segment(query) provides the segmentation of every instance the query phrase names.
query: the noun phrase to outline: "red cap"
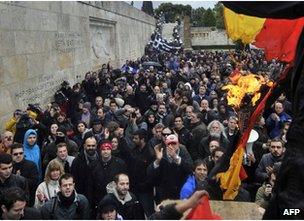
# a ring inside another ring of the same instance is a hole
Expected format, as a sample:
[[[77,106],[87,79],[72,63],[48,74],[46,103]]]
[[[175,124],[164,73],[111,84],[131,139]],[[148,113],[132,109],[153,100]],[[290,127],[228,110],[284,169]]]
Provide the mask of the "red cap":
[[[172,134],[166,137],[166,142],[165,140],[166,144],[166,145],[173,144],[178,144],[179,143],[178,138],[175,134]]]
[[[112,150],[112,144],[110,142],[107,142],[100,144],[100,150],[104,150],[108,149]]]

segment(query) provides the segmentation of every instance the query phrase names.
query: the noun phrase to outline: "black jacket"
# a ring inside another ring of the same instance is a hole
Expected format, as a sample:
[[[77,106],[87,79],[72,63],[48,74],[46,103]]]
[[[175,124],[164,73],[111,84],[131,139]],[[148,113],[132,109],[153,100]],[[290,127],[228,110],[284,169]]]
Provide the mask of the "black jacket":
[[[97,204],[107,193],[106,188],[107,184],[113,181],[115,175],[119,174],[120,173],[127,173],[127,167],[124,161],[119,158],[112,156],[110,160],[111,161],[106,162],[106,163],[101,160],[100,159],[94,170],[92,174],[93,174],[93,181],[94,201],[94,205],[97,206]]]
[[[83,150],[74,160],[72,164],[71,171],[71,172],[75,179],[75,188],[77,192],[77,193],[85,195],[86,197],[89,201],[91,206],[92,206],[93,198],[93,171],[98,163],[98,160],[97,160],[89,164],[88,166]]]
[[[125,157],[128,167],[130,182],[130,187],[131,191],[135,194],[139,193],[143,193],[152,192],[153,189],[149,182],[147,174],[147,167],[151,164],[153,160],[153,156],[149,149],[147,145],[146,145],[140,150],[137,146],[133,149],[129,149],[122,146],[121,150]]]
[[[3,192],[7,189],[11,187],[18,187],[22,189],[28,194],[29,194],[28,189],[28,185],[26,179],[22,176],[16,175],[14,174],[10,174],[12,175],[3,182],[0,181],[0,197],[2,197]]]
[[[163,157],[158,168],[154,168],[154,162],[150,164],[147,170],[148,176],[149,177],[154,180],[154,183],[158,188],[157,194],[160,200],[169,199],[179,199],[180,191],[187,178],[192,172],[192,168],[193,162],[190,155],[184,146],[180,145],[180,150],[179,155],[181,158],[181,163],[178,165],[173,162],[170,163],[166,154],[165,147],[163,150]]]
[[[41,152],[42,158],[42,164],[43,168],[46,168],[49,162],[53,159],[57,157],[56,152],[57,151],[56,146],[56,141],[47,145],[46,147],[42,149],[42,154]],[[73,140],[66,138],[68,153],[68,155],[77,157],[79,148],[78,146]]]
[[[141,204],[140,203],[137,199],[135,195],[129,192],[131,196],[132,199],[131,200],[126,202],[123,204],[117,198],[114,193],[109,193],[102,199],[105,200],[112,200],[116,202],[116,205],[118,205],[118,210],[117,208],[118,213],[122,216],[124,220],[145,220],[144,211]]]
[[[35,198],[35,193],[38,183],[39,176],[37,167],[35,163],[31,161],[24,159],[21,162],[13,164],[13,174],[16,174],[18,170],[19,172],[20,170],[20,175],[24,177],[26,180],[27,181],[30,195],[30,206],[32,206],[34,202]]]

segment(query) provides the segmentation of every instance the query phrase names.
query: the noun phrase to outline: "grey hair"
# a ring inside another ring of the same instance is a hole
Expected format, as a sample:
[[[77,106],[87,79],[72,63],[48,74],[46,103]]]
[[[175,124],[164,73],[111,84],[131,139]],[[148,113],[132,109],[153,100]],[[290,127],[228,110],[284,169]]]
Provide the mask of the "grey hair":
[[[214,120],[212,121],[208,124],[207,129],[209,132],[210,134],[211,126],[215,123],[217,123],[219,125],[221,133],[226,139],[227,137],[227,135],[226,135],[224,126],[221,122],[217,120]]]

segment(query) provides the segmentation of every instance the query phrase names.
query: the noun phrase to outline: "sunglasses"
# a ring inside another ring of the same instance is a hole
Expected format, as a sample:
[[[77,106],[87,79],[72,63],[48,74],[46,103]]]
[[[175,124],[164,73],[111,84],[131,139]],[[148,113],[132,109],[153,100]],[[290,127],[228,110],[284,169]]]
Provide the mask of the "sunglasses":
[[[167,143],[167,145],[176,145],[178,143],[176,142],[171,142]]]
[[[162,133],[162,135],[166,137],[167,136],[171,135],[171,133]]]
[[[24,152],[20,152],[18,153],[14,153],[13,156],[23,155]]]

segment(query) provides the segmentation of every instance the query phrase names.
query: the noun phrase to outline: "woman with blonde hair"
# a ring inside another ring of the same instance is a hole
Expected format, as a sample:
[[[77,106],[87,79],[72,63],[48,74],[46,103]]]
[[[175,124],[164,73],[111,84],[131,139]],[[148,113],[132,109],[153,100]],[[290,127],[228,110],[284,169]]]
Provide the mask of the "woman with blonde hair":
[[[36,191],[35,198],[35,202],[34,207],[39,208],[44,205],[45,202],[52,199],[52,198],[56,196],[56,195],[59,190],[59,179],[64,173],[64,169],[62,165],[59,161],[55,160],[52,160],[48,165],[46,169],[45,177],[44,182],[40,183]]]

